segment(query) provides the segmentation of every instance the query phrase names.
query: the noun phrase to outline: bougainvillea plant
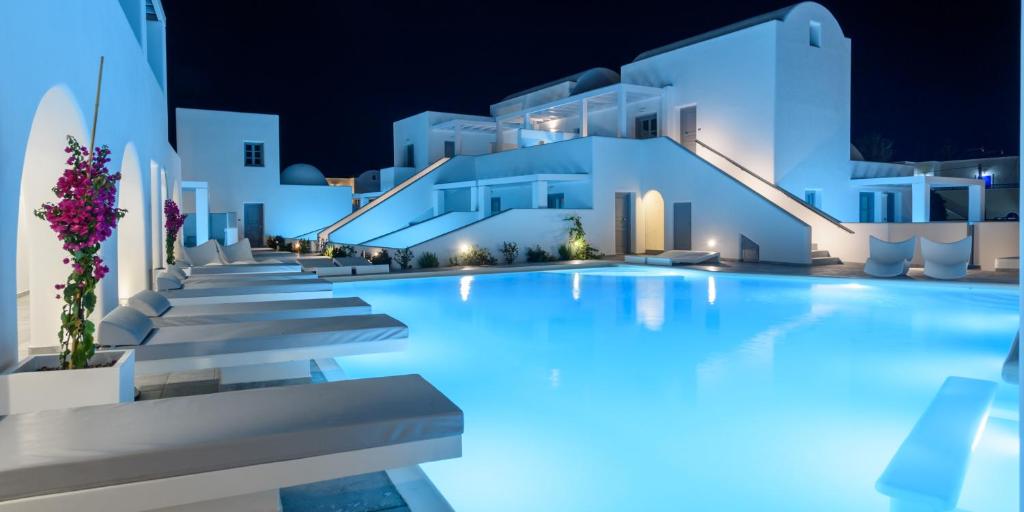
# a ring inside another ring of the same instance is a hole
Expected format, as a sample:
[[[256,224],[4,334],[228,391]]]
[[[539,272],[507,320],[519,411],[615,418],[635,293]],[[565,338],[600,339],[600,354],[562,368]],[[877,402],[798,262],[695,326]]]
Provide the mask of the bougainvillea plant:
[[[185,215],[181,214],[178,206],[175,201],[168,199],[164,201],[165,229],[165,242],[166,262],[169,266],[175,264],[175,243],[179,232],[185,221]]]
[[[106,166],[109,161],[110,150],[106,146],[95,148],[91,155],[88,148],[82,147],[75,138],[68,136],[65,151],[68,155],[64,172],[52,189],[57,198],[57,203],[46,203],[34,212],[36,216],[48,222],[69,255],[62,261],[72,269],[66,281],[55,285],[57,299],[64,302],[61,315],[61,326],[58,334],[61,350],[59,357],[61,369],[86,368],[95,351],[94,340],[95,326],[88,318],[96,306],[96,286],[109,270],[98,254],[102,242],[109,237],[126,211],[116,207],[117,183],[121,178],[121,173],[110,173]]]

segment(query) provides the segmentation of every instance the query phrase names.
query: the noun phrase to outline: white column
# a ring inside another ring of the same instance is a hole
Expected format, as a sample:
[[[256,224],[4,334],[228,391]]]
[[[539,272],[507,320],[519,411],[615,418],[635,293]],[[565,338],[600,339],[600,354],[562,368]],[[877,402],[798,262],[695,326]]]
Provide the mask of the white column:
[[[442,189],[434,191],[433,204],[433,212],[434,216],[438,216],[444,213],[445,206],[444,201],[445,194],[445,190]]]
[[[462,153],[462,125],[460,122],[456,122],[455,126],[454,155],[458,155]]]
[[[912,222],[930,222],[930,187],[924,176],[920,176],[912,183]]]
[[[499,119],[496,119],[496,124],[495,145],[494,152],[496,153],[502,151],[503,139],[503,121]]]
[[[479,218],[485,218],[491,215],[490,207],[491,191],[489,186],[484,185],[476,187],[478,214]]]
[[[196,217],[195,221],[196,229],[196,244],[197,246],[209,240],[209,202],[208,187],[195,188],[195,213]]]
[[[983,185],[968,186],[969,195],[968,196],[968,220],[971,222],[981,222],[985,220],[984,214],[985,210],[985,190]]]
[[[540,180],[532,182],[532,195],[531,208],[547,208],[548,202],[548,182]]]
[[[617,112],[618,119],[617,128],[617,137],[628,137],[627,119],[626,112],[626,100],[625,91],[620,87],[618,91],[617,101],[618,105]]]
[[[479,191],[477,186],[472,186],[469,188],[470,198],[470,211],[479,211],[479,205],[478,201],[479,197],[478,198]]]
[[[580,100],[579,110],[580,114],[580,137],[587,137],[589,134],[589,121],[588,102],[585,98]]]

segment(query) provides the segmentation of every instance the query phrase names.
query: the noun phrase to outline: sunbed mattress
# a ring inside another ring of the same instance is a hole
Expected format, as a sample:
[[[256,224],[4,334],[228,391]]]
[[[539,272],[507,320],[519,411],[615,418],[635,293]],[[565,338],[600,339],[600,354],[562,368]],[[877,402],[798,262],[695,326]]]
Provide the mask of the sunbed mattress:
[[[175,290],[168,290],[159,292],[169,300],[190,298],[224,296],[302,292],[333,291],[333,286],[330,282],[319,279],[303,279],[299,280],[263,281],[242,280],[229,283],[219,283],[215,286],[198,286]]]
[[[173,306],[161,316],[151,318],[156,327],[187,325],[216,324],[235,322],[246,322],[262,320],[276,320],[296,318],[309,318],[348,315],[362,315],[371,313],[371,306],[358,297],[337,297],[316,299],[214,304]]]
[[[240,263],[223,265],[191,266],[191,272],[192,276],[205,275],[230,274],[264,273],[283,272],[296,272],[302,270],[301,265],[294,263],[266,262],[268,263]]]
[[[462,435],[464,418],[460,409],[419,375],[400,376],[258,389],[13,415],[0,420],[0,501],[285,461]]]
[[[137,362],[275,350],[282,350],[361,343],[407,337],[408,329],[405,324],[387,315],[373,314],[351,316],[273,320],[228,324],[161,327],[153,330],[141,345],[135,347]]]
[[[238,274],[229,274],[199,275],[186,279],[183,283],[185,288],[193,287],[206,287],[229,286],[233,283],[246,281],[253,282],[297,280],[317,279],[316,273],[302,272],[284,272],[282,273]]]

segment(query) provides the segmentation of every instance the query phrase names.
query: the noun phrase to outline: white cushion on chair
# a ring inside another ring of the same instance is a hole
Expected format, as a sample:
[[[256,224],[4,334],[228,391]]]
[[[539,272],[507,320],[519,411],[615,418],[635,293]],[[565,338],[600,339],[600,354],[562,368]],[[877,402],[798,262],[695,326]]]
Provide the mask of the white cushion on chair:
[[[158,317],[170,309],[172,304],[163,296],[155,291],[145,290],[137,293],[128,299],[128,306],[137,310],[150,317]]]
[[[119,306],[101,320],[98,330],[97,339],[99,344],[105,346],[137,346],[142,344],[153,328],[153,323],[146,315],[130,307]]]
[[[225,263],[221,257],[216,240],[210,240],[198,246],[191,248],[186,248],[185,253],[187,254],[192,266],[221,265]]]
[[[256,261],[253,255],[250,242],[247,238],[242,238],[239,242],[226,246],[222,246],[222,254],[227,263],[255,263]]]
[[[183,287],[183,282],[177,278],[174,274],[166,271],[161,271],[157,276],[156,283],[158,291],[173,290],[179,289]]]

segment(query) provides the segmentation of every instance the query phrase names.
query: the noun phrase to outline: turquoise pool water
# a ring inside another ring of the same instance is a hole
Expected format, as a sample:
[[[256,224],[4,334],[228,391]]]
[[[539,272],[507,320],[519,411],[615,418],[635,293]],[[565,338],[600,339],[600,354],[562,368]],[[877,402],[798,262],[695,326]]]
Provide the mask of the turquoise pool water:
[[[424,469],[457,511],[508,510],[885,511],[889,501],[874,490],[874,483],[946,377],[956,375],[996,380],[1018,323],[1016,288],[714,274],[684,270],[617,267],[604,269],[357,282],[336,285],[336,296],[357,296],[410,325],[410,349],[401,353],[342,358],[338,362],[351,378],[420,372],[465,410],[464,457],[425,465]],[[1016,510],[1018,473],[1017,388],[1001,383],[994,410],[968,470],[959,508],[976,512]]]

